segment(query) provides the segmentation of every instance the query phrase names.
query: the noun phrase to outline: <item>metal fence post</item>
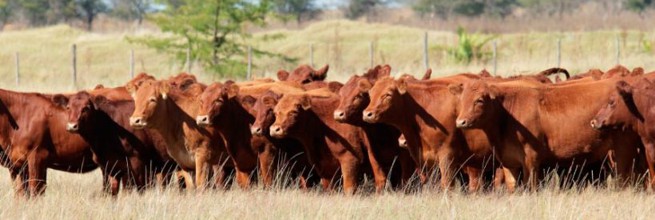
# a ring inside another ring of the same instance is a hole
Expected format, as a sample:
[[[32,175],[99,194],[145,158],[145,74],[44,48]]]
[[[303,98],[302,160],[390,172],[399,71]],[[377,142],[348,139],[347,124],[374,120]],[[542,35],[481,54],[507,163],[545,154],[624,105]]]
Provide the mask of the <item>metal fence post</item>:
[[[310,66],[314,67],[314,49],[313,44],[312,42],[309,46],[309,54]]]
[[[557,67],[560,68],[561,66],[561,38],[558,38],[557,43]]]
[[[191,58],[191,51],[190,44],[187,48],[186,55],[187,72],[188,73],[190,74],[192,69]]]
[[[134,78],[135,71],[134,50],[135,49],[131,49],[130,54],[130,77],[133,78]]]
[[[423,46],[424,58],[424,65],[425,69],[428,69],[429,67],[428,47],[428,34],[426,31],[424,34],[424,42]]]
[[[18,52],[16,52],[15,55],[15,66],[16,64],[15,73],[15,81],[17,88],[20,84],[20,57]]]
[[[372,40],[370,43],[369,41],[369,53],[370,63],[370,67],[373,67],[374,65],[374,45]]]
[[[497,73],[497,41],[494,40],[493,43],[493,75],[496,75]]]
[[[76,46],[76,44],[73,44],[72,47],[72,78],[73,86],[76,87],[77,85],[77,69],[76,65],[77,61]]]
[[[616,63],[617,65],[620,64],[620,57],[621,51],[620,51],[621,49],[620,44],[619,37],[617,34],[615,38],[616,50]]]
[[[250,46],[248,46],[248,58],[247,75],[247,80],[250,80],[252,76],[252,47]]]

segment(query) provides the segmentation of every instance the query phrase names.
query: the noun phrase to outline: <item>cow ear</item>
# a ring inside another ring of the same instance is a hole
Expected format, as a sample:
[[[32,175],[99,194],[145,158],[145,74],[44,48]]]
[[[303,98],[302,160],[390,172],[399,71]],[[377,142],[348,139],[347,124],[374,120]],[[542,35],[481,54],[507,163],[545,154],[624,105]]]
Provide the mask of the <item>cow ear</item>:
[[[107,98],[105,96],[101,95],[98,95],[92,98],[92,102],[94,106],[95,109],[98,109],[100,105],[105,103],[106,101],[107,103]]]
[[[307,110],[311,109],[311,101],[309,96],[305,95],[301,98],[300,103],[300,107],[305,110]]]
[[[492,98],[492,100],[497,98],[499,94],[499,89],[494,85],[489,85],[488,88],[489,92],[488,93],[491,100]]]
[[[590,75],[591,75],[592,79],[597,80],[602,79],[602,78],[604,74],[601,70],[597,69],[593,69],[589,71]]]
[[[364,79],[360,79],[358,82],[358,88],[361,93],[367,93],[372,87],[372,85],[368,80]]]
[[[194,79],[186,79],[178,85],[178,88],[183,91],[186,91],[192,84],[196,83],[196,80]]]
[[[629,96],[631,95],[633,91],[633,87],[625,81],[621,80],[616,83],[616,87],[620,95],[621,94],[623,96]]]
[[[281,81],[286,81],[288,78],[290,74],[288,74],[290,73],[284,70],[279,70],[277,73],[278,80]]]
[[[630,74],[630,76],[638,76],[643,75],[645,71],[644,70],[642,67],[637,67],[635,68],[634,68]]]
[[[378,79],[384,77],[389,77],[391,74],[391,69],[390,65],[384,65],[379,69],[377,77]]]
[[[396,83],[398,92],[402,95],[406,93],[407,91],[407,83],[406,78],[401,78],[396,81]]]
[[[237,96],[239,92],[239,86],[234,83],[233,81],[230,81],[226,82],[227,91],[226,91],[228,99],[229,99],[233,98]]]
[[[256,101],[256,100],[253,96],[247,95],[242,98],[241,97],[241,102],[243,106],[244,106],[248,109],[251,109],[254,105]]]
[[[262,102],[265,106],[275,106],[277,103],[276,99],[272,96],[268,95],[261,96]]]
[[[424,74],[422,78],[422,80],[429,80],[431,78],[432,70],[431,68],[428,68]]]
[[[328,83],[328,88],[331,92],[336,93],[340,92],[339,91],[343,86],[343,84],[339,82],[335,81],[333,81]]]
[[[61,107],[66,107],[68,105],[69,99],[69,98],[61,94],[57,94],[53,96],[52,95],[51,101],[52,99],[52,102]]]
[[[94,90],[102,89],[105,88],[103,84],[97,84],[94,88]]]
[[[483,69],[479,74],[479,76],[484,77],[492,77],[492,75],[485,69]]]
[[[160,91],[162,98],[162,99],[166,100],[170,91],[170,84],[165,82],[161,82],[160,85]]]
[[[461,83],[457,83],[455,84],[450,84],[448,87],[450,93],[456,96],[461,94],[463,90],[463,84]]]
[[[326,64],[325,66],[318,70],[314,72],[313,71],[312,78],[317,81],[321,81],[325,79],[327,77],[327,73],[329,69],[329,65]]]

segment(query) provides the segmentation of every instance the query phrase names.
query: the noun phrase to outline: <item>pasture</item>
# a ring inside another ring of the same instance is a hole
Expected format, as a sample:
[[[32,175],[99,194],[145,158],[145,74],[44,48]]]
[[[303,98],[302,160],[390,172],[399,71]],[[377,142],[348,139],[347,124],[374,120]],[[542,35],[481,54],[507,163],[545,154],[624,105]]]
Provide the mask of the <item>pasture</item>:
[[[148,190],[142,196],[135,193],[122,193],[116,198],[100,195],[101,177],[99,171],[84,175],[64,173],[53,170],[48,177],[48,189],[44,197],[29,201],[15,198],[11,189],[12,185],[5,169],[0,170],[0,187],[4,189],[0,196],[0,217],[7,219],[166,219],[342,219],[503,219],[511,218],[536,219],[649,219],[655,211],[655,197],[651,194],[633,189],[618,190],[592,187],[572,190],[559,190],[554,187],[548,187],[536,193],[486,193],[470,195],[458,191],[447,193],[428,190],[418,193],[387,192],[381,195],[363,195],[345,196],[341,194],[325,194],[287,189],[264,190],[260,188],[244,191],[236,187],[226,191],[214,191],[198,194],[193,192],[181,193],[176,189],[170,188],[163,190]]]
[[[321,193],[317,188],[306,191],[290,187],[275,187],[265,190],[261,183],[255,183],[251,189],[242,189],[235,184],[230,189],[199,192],[192,190],[181,192],[175,187],[148,189],[141,194],[124,190],[115,198],[102,193],[102,178],[99,170],[86,174],[72,174],[49,170],[47,178],[48,185],[44,196],[31,199],[16,198],[7,170],[0,169],[0,218],[7,219],[238,219],[441,219],[617,219],[648,219],[655,213],[655,197],[640,186],[616,187],[612,179],[600,179],[600,186],[578,186],[562,189],[556,183],[558,179],[552,175],[541,183],[541,188],[534,192],[521,188],[515,194],[503,191],[468,193],[459,185],[445,193],[434,180],[418,190],[414,188],[407,192],[386,190],[375,195],[372,182],[367,181],[355,195],[345,195],[340,192]],[[32,30],[4,32],[0,36],[0,44],[9,45],[0,49],[0,71],[0,88],[21,91],[34,91],[48,93],[63,92],[92,87],[100,83],[110,87],[122,85],[130,79],[128,61],[130,48],[136,52],[136,72],[147,72],[161,78],[176,74],[185,68],[181,64],[173,62],[171,58],[125,41],[126,37],[159,33],[146,30],[135,33],[88,33],[65,26],[54,26]],[[316,23],[302,30],[283,30],[257,33],[252,43],[273,51],[297,58],[299,63],[308,63],[308,45],[313,45],[315,66],[332,65],[327,79],[345,82],[352,73],[360,73],[369,67],[368,45],[374,45],[374,63],[389,63],[394,68],[392,74],[409,73],[419,77],[423,72],[421,40],[425,30],[381,24],[368,24],[339,20]],[[497,75],[506,76],[542,70],[556,65],[556,38],[562,38],[561,66],[575,74],[593,68],[607,69],[615,65],[617,42],[621,51],[618,55],[621,63],[629,67],[642,67],[648,71],[655,69],[655,51],[644,42],[655,42],[654,33],[630,31],[598,31],[563,33],[521,33],[496,36],[498,43]],[[429,31],[430,65],[434,70],[433,78],[466,71],[477,72],[484,68],[493,69],[493,62],[488,58],[467,65],[450,60],[443,49],[457,41],[453,33]],[[256,57],[254,61],[254,75],[258,77],[274,77],[278,68],[291,69],[297,65],[269,58]],[[73,42],[78,45],[78,84],[74,86],[70,81],[70,46]],[[194,74],[204,83],[226,80],[198,69]],[[20,52],[20,82],[17,86],[14,79],[15,66],[14,54]]]

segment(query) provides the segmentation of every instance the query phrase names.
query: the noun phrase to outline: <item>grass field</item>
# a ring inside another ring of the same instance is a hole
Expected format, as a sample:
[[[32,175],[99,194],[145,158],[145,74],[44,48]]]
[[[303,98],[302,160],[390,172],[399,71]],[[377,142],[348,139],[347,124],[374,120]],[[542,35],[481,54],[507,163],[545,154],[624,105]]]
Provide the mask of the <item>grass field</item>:
[[[268,190],[256,189],[245,191],[238,189],[223,191],[213,191],[200,194],[193,192],[181,193],[176,189],[150,190],[141,195],[134,193],[122,193],[116,198],[101,196],[99,172],[84,175],[53,172],[48,176],[49,185],[45,197],[29,201],[14,198],[8,175],[4,169],[0,173],[0,187],[4,189],[0,195],[0,218],[5,219],[510,219],[651,219],[655,210],[655,197],[651,194],[630,189],[626,190],[613,190],[593,187],[574,190],[559,191],[554,188],[547,188],[539,192],[510,194],[498,193],[485,193],[470,195],[459,192],[446,193],[433,190],[425,190],[419,193],[388,192],[381,195],[364,195],[346,196],[338,194],[328,194],[288,189]]]
[[[447,55],[445,49],[458,43],[455,33],[383,24],[372,24],[342,20],[330,20],[313,24],[301,30],[278,30],[255,33],[251,42],[255,47],[297,59],[297,63],[287,63],[277,59],[257,56],[253,58],[253,75],[271,77],[280,68],[291,69],[298,64],[309,63],[310,45],[313,45],[315,66],[330,64],[329,80],[344,80],[353,73],[360,73],[370,66],[369,47],[373,41],[374,63],[389,63],[393,68],[393,73],[408,73],[420,76],[424,71],[422,46],[424,33],[428,31],[429,51],[429,63],[437,76],[467,71],[479,71],[484,68],[493,71],[493,61],[489,56],[484,60],[467,65],[456,62]],[[110,86],[120,85],[129,79],[129,61],[131,48],[135,50],[135,72],[143,71],[159,76],[168,76],[184,70],[184,64],[174,61],[168,56],[140,46],[128,43],[125,38],[131,36],[159,35],[156,31],[145,30],[134,33],[90,33],[62,25],[19,31],[0,32],[0,87],[20,90],[57,91],[72,90],[71,44],[76,44],[78,53],[78,88],[88,88],[100,83]],[[655,32],[608,30],[607,31],[554,33],[550,32],[535,32],[499,35],[494,37],[497,42],[497,75],[509,75],[538,71],[557,65],[557,38],[561,39],[561,66],[573,72],[585,71],[591,68],[608,69],[616,64],[616,41],[620,44],[620,63],[629,67],[641,66],[648,70],[655,70]],[[194,66],[192,71],[203,81],[220,80],[220,78],[206,73],[198,66]],[[20,87],[15,84],[15,52],[20,52]],[[488,53],[492,52],[492,44],[487,44],[483,50]]]
[[[536,193],[483,193],[471,195],[458,191],[446,193],[430,189],[417,193],[388,192],[381,195],[359,194],[354,196],[289,189],[264,190],[260,188],[245,191],[238,189],[208,192],[200,194],[193,192],[181,193],[176,189],[150,190],[143,194],[123,193],[114,199],[100,194],[101,178],[98,171],[88,174],[70,174],[53,171],[48,174],[48,188],[44,197],[28,201],[14,198],[9,176],[6,170],[0,168],[0,219],[288,219],[445,219],[651,219],[655,210],[654,194],[632,189],[619,190],[593,187],[563,191],[550,186]],[[89,33],[62,25],[21,31],[0,32],[0,88],[25,91],[60,92],[76,89],[71,82],[71,44],[77,44],[78,56],[78,88],[89,88],[99,83],[109,86],[121,85],[129,79],[129,49],[135,49],[136,72],[144,71],[162,77],[174,74],[184,69],[183,64],[172,62],[170,57],[125,41],[125,37],[158,34],[152,31],[142,31],[138,33]],[[318,67],[328,62],[331,66],[329,79],[344,81],[351,73],[359,73],[369,66],[369,44],[373,42],[375,63],[389,63],[394,69],[394,73],[409,73],[420,76],[423,72],[422,53],[423,32],[428,32],[430,61],[436,76],[468,71],[478,71],[483,68],[493,70],[493,62],[489,59],[466,65],[452,61],[443,49],[458,42],[454,33],[389,25],[336,20],[315,23],[302,30],[281,30],[256,33],[251,43],[259,48],[298,58],[298,63],[285,63],[275,59],[260,57],[254,57],[254,73],[258,76],[272,76],[280,68],[290,69],[299,63],[309,63],[309,44],[314,46],[314,62]],[[655,70],[655,52],[651,45],[655,44],[655,32],[625,31],[607,30],[608,31],[549,33],[533,32],[497,36],[498,59],[497,74],[508,75],[539,71],[557,64],[556,42],[559,37],[562,43],[561,66],[573,72],[580,72],[592,68],[608,69],[616,64],[616,40],[618,35],[621,63],[631,68],[641,66],[648,70]],[[202,81],[221,80],[195,66],[193,71]],[[15,84],[15,52],[20,52],[20,86]],[[491,52],[491,44],[484,48]]]

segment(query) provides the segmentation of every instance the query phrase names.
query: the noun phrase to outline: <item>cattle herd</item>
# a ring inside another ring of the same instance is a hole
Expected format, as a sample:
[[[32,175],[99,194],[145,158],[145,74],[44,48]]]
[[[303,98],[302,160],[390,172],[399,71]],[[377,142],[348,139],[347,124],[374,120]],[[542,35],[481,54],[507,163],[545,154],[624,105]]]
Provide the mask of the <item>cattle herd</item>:
[[[121,188],[140,191],[159,184],[199,189],[223,187],[232,182],[245,189],[257,182],[269,188],[282,178],[293,187],[307,188],[316,186],[326,191],[336,190],[339,184],[346,195],[356,192],[363,179],[371,179],[377,192],[402,188],[415,176],[423,185],[433,173],[443,190],[451,189],[459,179],[466,184],[467,191],[473,192],[485,189],[503,188],[512,193],[521,185],[530,190],[538,189],[548,169],[559,173],[578,166],[583,176],[599,179],[598,173],[605,169],[622,186],[639,185],[640,177],[645,177],[644,188],[649,189],[655,186],[655,178],[650,177],[655,170],[655,102],[655,72],[647,73],[641,68],[630,70],[620,65],[606,71],[594,69],[571,76],[565,69],[551,68],[535,74],[506,77],[493,76],[484,70],[479,73],[464,73],[431,79],[429,69],[421,80],[408,75],[392,77],[390,65],[378,65],[359,75],[354,75],[345,83],[325,81],[329,66],[318,69],[303,64],[291,72],[280,70],[277,74],[278,80],[260,79],[243,82],[215,82],[208,85],[199,82],[193,75],[182,73],[162,81],[142,72],[122,87],[106,88],[100,85],[93,89],[64,94],[25,93],[0,89],[0,162],[9,169],[16,195],[34,196],[44,194],[47,168],[84,174],[100,167],[102,174],[103,190],[115,196]]]

